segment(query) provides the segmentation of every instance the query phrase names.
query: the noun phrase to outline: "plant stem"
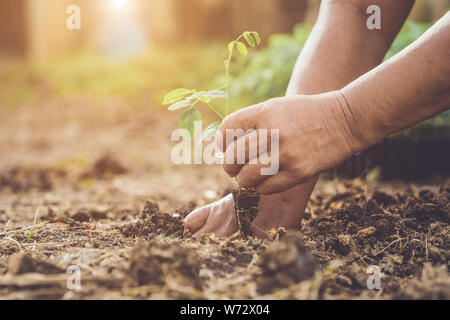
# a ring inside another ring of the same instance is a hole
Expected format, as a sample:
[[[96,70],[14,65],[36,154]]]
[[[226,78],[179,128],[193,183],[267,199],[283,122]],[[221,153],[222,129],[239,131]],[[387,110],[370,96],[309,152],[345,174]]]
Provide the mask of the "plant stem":
[[[226,63],[225,69],[226,73],[225,85],[225,89],[227,93],[226,102],[225,116],[228,116],[229,112],[229,73],[230,65],[232,57],[233,52],[235,47],[236,46],[238,41],[243,37],[243,34],[241,34],[235,41],[234,39],[234,44],[231,49],[229,53],[228,59]]]
[[[200,98],[197,99],[191,104],[189,108],[192,109],[196,103],[197,104],[200,100]]]
[[[226,101],[225,115],[228,116],[229,110],[229,68],[232,55],[234,49],[234,45],[233,47],[230,51],[229,55],[225,68],[226,73],[225,88],[227,94]]]
[[[221,114],[209,103],[206,104],[210,107],[210,109],[216,113],[223,121],[224,117],[225,116],[221,116],[223,115]]]

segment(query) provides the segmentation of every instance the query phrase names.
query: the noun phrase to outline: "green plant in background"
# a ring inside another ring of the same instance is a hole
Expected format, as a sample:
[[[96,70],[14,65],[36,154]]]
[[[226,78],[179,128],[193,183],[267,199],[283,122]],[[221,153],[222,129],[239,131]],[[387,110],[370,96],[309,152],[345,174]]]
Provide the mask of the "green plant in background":
[[[231,105],[238,107],[243,107],[264,101],[271,98],[284,96],[297,58],[311,31],[311,26],[304,24],[300,24],[296,26],[291,34],[280,34],[272,35],[268,41],[268,46],[260,50],[254,54],[251,60],[238,59],[236,62],[237,66],[231,75],[232,81],[231,91],[235,94],[231,98]],[[399,33],[385,57],[385,61],[401,51],[421,36],[432,24],[426,23],[419,23],[408,20]],[[426,127],[439,128],[446,136],[450,137],[450,110],[440,115],[430,119],[412,128],[402,131],[400,134],[409,138],[415,136],[418,138],[427,137]]]
[[[248,50],[247,45],[251,47],[255,47],[260,44],[261,40],[259,34],[254,31],[244,31],[236,40],[232,41],[228,44],[228,57],[225,61],[225,84],[218,88],[208,91],[199,91],[195,89],[178,88],[173,90],[166,94],[163,100],[163,105],[170,105],[167,110],[174,111],[188,108],[182,115],[179,121],[179,128],[185,130],[190,134],[185,138],[192,138],[194,135],[194,125],[196,121],[201,121],[202,117],[201,113],[198,109],[194,108],[198,103],[202,103],[210,108],[221,120],[211,123],[205,130],[202,137],[203,140],[207,140],[214,136],[218,129],[224,117],[230,114],[230,66],[235,49],[243,56],[248,56]],[[225,99],[225,109],[223,113],[218,106],[211,102],[216,99]]]
[[[296,61],[312,29],[311,25],[305,24],[300,24],[295,26],[291,34],[276,34],[271,36],[268,41],[268,46],[255,53],[250,61],[238,59],[235,71],[231,76],[233,78],[231,90],[235,93],[232,103],[241,107],[261,102],[268,99],[285,95],[286,90]],[[424,23],[418,23],[408,20],[399,33],[385,57],[385,60],[398,53],[420,37],[432,24]]]
[[[232,105],[239,107],[250,105],[261,102],[274,97],[284,96],[286,91],[287,86],[299,54],[311,31],[311,26],[304,24],[299,24],[294,29],[292,34],[278,34],[270,36],[266,47],[254,53],[251,60],[238,59],[236,62],[237,66],[231,75],[232,81],[231,89],[234,94],[231,101]]]
[[[394,55],[400,52],[410,44],[419,38],[427,29],[431,27],[432,24],[426,23],[420,23],[407,20],[396,38],[393,43],[391,47],[388,51],[385,57],[385,61]]]

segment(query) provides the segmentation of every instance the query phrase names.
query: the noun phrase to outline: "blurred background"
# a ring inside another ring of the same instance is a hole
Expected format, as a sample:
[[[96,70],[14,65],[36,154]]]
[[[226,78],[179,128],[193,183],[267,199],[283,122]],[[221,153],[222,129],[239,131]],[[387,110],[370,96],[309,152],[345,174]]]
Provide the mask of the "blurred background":
[[[168,138],[171,131],[177,127],[178,114],[166,112],[160,102],[163,95],[173,88],[179,87],[211,89],[223,83],[223,61],[226,57],[226,43],[245,30],[259,31],[264,45],[246,58],[237,58],[232,68],[232,105],[235,109],[284,94],[295,60],[308,36],[318,12],[320,0],[48,0],[0,0],[0,116],[1,126],[0,151],[4,155],[0,161],[0,166],[6,168],[22,163],[27,163],[68,168],[81,167],[104,152],[120,153],[123,161],[133,167],[159,166],[170,158],[170,152],[158,145],[165,143],[172,146]],[[449,175],[449,112],[399,134],[358,158],[352,159],[337,170],[339,174],[356,175],[373,168],[382,168],[385,176],[414,177],[429,177],[435,175]],[[417,0],[411,15],[386,57],[394,55],[416,39],[450,8],[450,0]],[[81,10],[81,30],[69,30],[65,24],[70,15],[65,11],[69,5],[78,5]],[[213,119],[206,109],[206,116]]]

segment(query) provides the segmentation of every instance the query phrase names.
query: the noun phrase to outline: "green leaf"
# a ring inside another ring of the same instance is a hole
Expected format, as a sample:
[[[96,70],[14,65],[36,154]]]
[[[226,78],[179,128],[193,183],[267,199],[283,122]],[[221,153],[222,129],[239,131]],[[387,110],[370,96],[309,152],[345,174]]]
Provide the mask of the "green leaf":
[[[203,141],[207,141],[216,134],[216,133],[220,127],[222,122],[221,121],[217,121],[212,123],[203,131],[202,139]]]
[[[211,98],[206,96],[207,95],[202,95],[199,97],[199,101],[200,101],[207,104],[211,101]]]
[[[27,234],[27,236],[28,240],[33,241],[34,241],[34,235],[33,231],[29,231]]]
[[[205,93],[204,92],[204,96],[212,99],[221,98],[226,98],[228,95],[228,93],[224,91],[220,90],[212,90]]]
[[[186,99],[189,100],[195,100],[199,98],[199,97],[205,93],[205,91],[200,91],[198,92],[197,92],[192,95],[187,97]]]
[[[195,92],[195,90],[192,90],[183,88],[179,88],[169,92],[164,98],[162,103],[165,105],[172,104],[181,99],[185,97],[186,95],[191,94]]]
[[[251,47],[255,47],[255,41],[251,35],[250,32],[246,31],[243,35],[247,42]]]
[[[237,43],[236,41],[236,46],[239,52],[240,53],[245,56],[249,55],[248,54],[248,50],[244,43],[243,43],[239,41]]]
[[[228,49],[230,53],[233,49],[236,43],[236,41],[233,41],[228,44]]]
[[[173,111],[185,108],[191,105],[192,102],[189,100],[183,100],[171,105],[168,109],[168,110]]]
[[[258,46],[261,42],[261,39],[258,33],[254,31],[252,32],[251,33],[255,39]]]
[[[194,136],[194,125],[195,121],[201,121],[202,119],[201,113],[196,109],[192,108],[190,109],[185,111],[181,117],[179,121],[179,127],[180,129],[184,129],[188,131],[190,135],[190,137],[185,136],[185,138],[193,138]]]

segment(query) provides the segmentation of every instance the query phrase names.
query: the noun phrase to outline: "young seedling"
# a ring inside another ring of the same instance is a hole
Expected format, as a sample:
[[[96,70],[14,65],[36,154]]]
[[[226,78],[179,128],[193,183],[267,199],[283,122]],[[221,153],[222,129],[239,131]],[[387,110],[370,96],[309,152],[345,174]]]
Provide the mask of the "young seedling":
[[[193,89],[179,88],[171,91],[163,98],[163,105],[169,105],[168,110],[173,111],[186,109],[179,120],[179,128],[186,130],[181,133],[184,137],[189,139],[194,137],[194,125],[196,121],[202,121],[202,115],[200,111],[194,107],[199,104],[203,104],[210,108],[221,119],[212,123],[203,131],[202,140],[206,141],[210,139],[215,135],[221,124],[224,118],[230,114],[229,98],[230,94],[229,90],[230,84],[230,69],[233,53],[237,51],[241,55],[248,56],[248,47],[255,47],[262,42],[258,33],[254,31],[245,31],[233,41],[228,44],[228,57],[225,61],[225,84],[218,88],[208,91],[200,91]],[[251,226],[258,212],[259,194],[255,191],[243,188],[238,188],[233,194],[235,205],[235,212],[237,219],[240,234],[245,237],[252,233]],[[214,105],[213,101],[217,99],[225,99],[225,108],[224,115],[220,112],[218,107]],[[219,153],[215,156],[221,156]]]
[[[179,128],[188,131],[189,135],[184,138],[192,138],[194,135],[194,121],[202,121],[202,115],[199,110],[195,108],[198,104],[203,104],[212,110],[220,119],[212,123],[203,131],[202,140],[204,141],[208,140],[215,135],[220,126],[223,119],[229,115],[229,79],[231,62],[233,57],[233,52],[237,52],[244,56],[248,56],[248,47],[255,47],[260,44],[261,40],[257,32],[251,31],[246,31],[233,41],[228,44],[228,57],[225,61],[225,84],[218,88],[208,91],[192,89],[180,88],[172,90],[163,98],[163,105],[170,105],[167,110],[174,111],[186,109],[179,120]],[[220,112],[218,107],[214,105],[213,101],[219,99],[225,99],[225,113]]]

